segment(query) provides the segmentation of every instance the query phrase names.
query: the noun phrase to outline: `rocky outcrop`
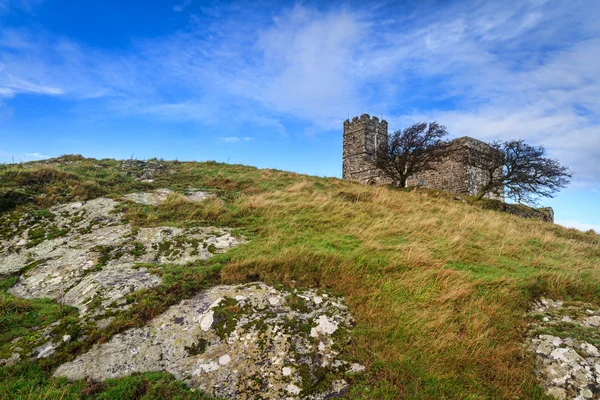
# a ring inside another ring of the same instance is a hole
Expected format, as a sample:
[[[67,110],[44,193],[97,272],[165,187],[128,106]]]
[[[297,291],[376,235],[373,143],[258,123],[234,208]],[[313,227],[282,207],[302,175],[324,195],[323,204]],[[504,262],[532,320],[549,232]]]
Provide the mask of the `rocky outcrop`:
[[[166,200],[168,196],[174,194],[174,192],[168,189],[162,188],[164,189],[158,189],[152,192],[141,192],[131,193],[123,196],[125,199],[133,201],[137,203],[157,206],[158,205]],[[189,190],[184,196],[185,199],[189,201],[196,202],[202,201],[210,197],[215,197],[207,192],[199,190]]]
[[[521,204],[516,204],[506,203],[498,200],[487,199],[477,202],[485,209],[490,209],[515,215],[523,218],[538,219],[547,222],[554,223],[554,210],[550,207],[538,208],[534,208]]]
[[[137,263],[171,263],[182,264],[204,259],[238,245],[240,240],[232,236],[229,229],[219,228],[194,228],[154,227],[134,229],[128,224],[122,224],[113,209],[118,203],[109,199],[100,198],[84,203],[71,203],[51,208],[47,216],[53,223],[52,231],[62,232],[60,237],[45,240],[31,248],[27,239],[40,228],[34,226],[11,240],[14,250],[0,256],[0,275],[25,270],[17,284],[8,292],[16,296],[26,298],[51,298],[66,304],[78,307],[83,314],[101,312],[105,309],[122,306],[126,295],[135,291],[152,287],[161,283],[160,277],[151,274],[144,268],[136,268]]]
[[[230,229],[206,227],[186,228],[164,226],[135,228],[121,220],[121,215],[118,210],[119,202],[104,197],[89,201],[58,205],[47,210],[34,210],[11,219],[9,214],[3,215],[0,242],[0,275],[20,274],[19,281],[7,291],[14,296],[30,299],[50,298],[64,305],[74,306],[79,310],[81,326],[91,323],[98,327],[107,326],[115,313],[128,307],[127,296],[134,292],[154,287],[162,283],[161,277],[150,272],[144,265],[151,264],[182,264],[207,259],[215,254],[222,253],[242,243],[243,239],[232,236]],[[50,356],[58,346],[65,342],[61,334],[55,333],[65,329],[51,329],[47,331],[35,329],[27,338],[28,347],[34,349],[31,353],[23,349],[20,342],[16,344],[4,344],[0,350],[5,358],[0,363],[11,364],[28,355],[40,358]]]
[[[130,159],[121,161],[117,168],[127,175],[131,176],[138,181],[151,182],[158,176],[163,173],[168,173],[170,171],[166,164],[158,160],[154,159],[145,161]]]
[[[362,372],[363,366],[348,363],[341,358],[340,351],[349,341],[348,330],[353,323],[347,307],[341,298],[319,291],[277,290],[260,282],[246,285],[214,287],[171,308],[142,328],[132,329],[114,337],[110,342],[94,346],[89,352],[59,367],[54,375],[77,379],[88,377],[98,380],[125,376],[137,372],[166,370],[192,387],[201,389],[216,396],[233,399],[253,399],[259,397],[267,399],[325,399],[341,394],[346,388],[344,373]]]
[[[364,366],[345,361],[343,351],[350,341],[349,332],[353,322],[343,298],[321,290],[290,290],[276,289],[261,283],[213,287],[173,306],[143,327],[130,329],[114,336],[106,343],[94,345],[88,352],[59,367],[54,375],[75,379],[103,380],[146,371],[167,371],[188,385],[222,398],[241,399],[267,398],[272,399],[324,399],[342,395],[347,389],[346,375],[363,372]],[[0,239],[0,275],[19,274],[18,280],[8,293],[23,298],[49,298],[79,309],[78,319],[74,310],[69,311],[71,317],[35,327],[26,337],[17,337],[0,347],[0,365],[13,365],[27,358],[40,359],[65,350],[72,342],[85,340],[91,329],[101,329],[123,310],[133,305],[126,301],[131,293],[161,285],[161,278],[149,269],[149,264],[183,264],[205,259],[239,245],[245,239],[232,235],[231,229],[210,227],[133,227],[121,218],[120,205],[132,200],[155,207],[173,193],[165,188],[152,192],[127,195],[120,201],[104,198],[55,206],[47,210],[34,210],[16,217],[4,216]],[[212,195],[202,191],[190,191],[184,197],[189,201],[202,201]]]
[[[530,315],[533,321],[529,331],[528,346],[535,355],[537,363],[537,372],[540,380],[547,394],[558,399],[599,399],[600,387],[600,311],[596,306],[580,302],[565,302],[542,298],[531,310]]]

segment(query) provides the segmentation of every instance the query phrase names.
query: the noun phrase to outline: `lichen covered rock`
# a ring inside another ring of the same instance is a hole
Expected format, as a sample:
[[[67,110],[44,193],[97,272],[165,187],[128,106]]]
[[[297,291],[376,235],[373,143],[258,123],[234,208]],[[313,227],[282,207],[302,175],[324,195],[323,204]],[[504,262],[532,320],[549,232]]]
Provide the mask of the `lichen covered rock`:
[[[54,375],[75,379],[90,378],[98,380],[125,376],[137,372],[165,370],[192,387],[201,389],[216,396],[234,399],[253,399],[260,394],[262,398],[278,399],[287,398],[329,398],[342,393],[347,386],[343,379],[344,373],[357,373],[365,369],[357,364],[351,364],[341,359],[340,352],[349,340],[348,330],[352,324],[352,318],[341,298],[312,290],[298,291],[277,290],[261,283],[214,287],[171,308],[144,327],[132,329],[115,336],[107,343],[96,345],[88,352],[58,368]]]
[[[54,207],[47,211],[42,219],[26,229],[14,228],[17,233],[2,243],[4,248],[10,249],[0,254],[0,274],[7,274],[23,271],[19,281],[8,293],[25,298],[50,298],[79,308],[82,313],[101,314],[105,308],[123,306],[125,297],[132,292],[153,287],[161,283],[160,277],[149,273],[145,268],[135,267],[140,263],[162,263],[181,264],[209,258],[239,244],[241,240],[231,235],[230,229],[205,227],[200,228],[151,227],[134,229],[128,224],[124,224],[115,208],[119,203],[110,199],[101,198],[90,201],[65,204]]]
[[[169,189],[164,188],[149,192],[141,192],[131,193],[123,196],[125,199],[133,201],[137,203],[156,206],[164,202],[171,195],[175,193]],[[211,197],[215,196],[205,191],[197,190],[189,190],[184,196],[185,199],[192,202],[199,202]]]
[[[121,170],[123,174],[130,176],[139,181],[150,182],[162,174],[172,172],[165,163],[155,159],[147,160],[148,161],[140,160],[130,159],[121,161],[117,168]]]
[[[600,309],[590,304],[579,302],[566,302],[542,298],[539,302],[535,303],[530,313],[533,321],[529,331],[528,346],[535,355],[537,364],[537,374],[547,394],[559,399],[588,399],[597,398],[600,391],[600,331],[598,327],[600,323]]]

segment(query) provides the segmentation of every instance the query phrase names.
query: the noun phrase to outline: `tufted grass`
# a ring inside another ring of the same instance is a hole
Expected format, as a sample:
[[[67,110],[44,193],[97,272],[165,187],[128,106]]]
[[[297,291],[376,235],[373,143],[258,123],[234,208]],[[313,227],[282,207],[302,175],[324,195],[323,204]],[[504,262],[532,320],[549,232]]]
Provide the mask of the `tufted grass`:
[[[294,287],[323,287],[344,295],[357,322],[347,356],[369,367],[364,375],[350,378],[352,385],[347,398],[410,399],[545,399],[536,383],[533,360],[523,346],[526,325],[525,312],[531,301],[541,295],[600,303],[600,234],[581,232],[534,220],[527,220],[456,201],[440,193],[365,186],[334,179],[312,177],[279,171],[216,163],[166,163],[173,172],[159,176],[152,184],[143,184],[114,175],[114,162],[82,159],[68,165],[34,166],[30,169],[54,168],[64,172],[47,181],[23,185],[9,179],[12,166],[0,171],[0,180],[7,189],[35,192],[36,196],[63,193],[55,199],[66,202],[81,195],[56,190],[65,181],[98,183],[104,195],[117,196],[127,192],[155,187],[167,187],[180,192],[187,188],[205,188],[219,197],[200,204],[190,204],[175,194],[157,208],[130,204],[122,208],[123,216],[137,226],[169,224],[227,225],[235,228],[252,238],[250,242],[208,262],[186,267],[156,267],[156,272],[163,274],[164,285],[130,296],[133,307],[118,317],[109,328],[92,336],[91,342],[101,342],[128,327],[140,325],[209,284],[257,281]],[[86,397],[101,398],[140,384],[141,375],[112,381]],[[38,393],[58,387],[79,394],[84,384],[51,379],[45,369]],[[162,390],[177,384],[164,376],[157,379],[154,388]],[[94,177],[89,166],[103,162],[108,171]],[[198,392],[166,393],[164,397],[194,398]],[[134,390],[131,398],[145,398],[147,391],[138,396]],[[69,359],[85,349],[74,349]],[[27,381],[27,372],[17,378]]]

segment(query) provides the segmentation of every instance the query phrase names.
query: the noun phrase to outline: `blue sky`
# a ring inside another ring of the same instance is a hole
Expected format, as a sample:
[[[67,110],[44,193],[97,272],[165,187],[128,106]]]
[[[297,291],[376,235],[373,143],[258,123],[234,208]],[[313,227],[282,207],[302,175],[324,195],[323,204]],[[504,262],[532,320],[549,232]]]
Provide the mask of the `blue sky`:
[[[393,131],[420,120],[435,120],[447,126],[453,137],[468,135],[484,140],[522,138],[531,144],[543,144],[552,155],[575,172],[571,185],[556,197],[542,202],[555,208],[557,223],[600,232],[600,3],[596,1],[438,1],[370,2],[200,1],[196,0],[108,1],[0,0],[0,162],[26,161],[75,152],[90,157],[213,160],[276,168],[323,176],[341,176],[342,120],[365,112],[385,118]]]

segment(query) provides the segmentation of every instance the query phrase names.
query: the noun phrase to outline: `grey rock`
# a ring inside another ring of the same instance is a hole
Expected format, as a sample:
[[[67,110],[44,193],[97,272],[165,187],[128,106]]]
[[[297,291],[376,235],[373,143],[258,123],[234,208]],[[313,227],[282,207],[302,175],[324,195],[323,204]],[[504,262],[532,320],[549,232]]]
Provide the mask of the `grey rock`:
[[[232,236],[228,228],[203,228],[187,229],[171,227],[159,227],[141,228],[133,232],[130,225],[120,223],[120,217],[112,211],[118,203],[109,199],[100,198],[86,202],[71,203],[51,208],[59,227],[68,227],[72,230],[63,237],[44,241],[26,251],[6,254],[0,257],[0,272],[7,273],[17,272],[34,261],[38,264],[23,274],[17,284],[8,291],[15,296],[26,298],[50,298],[79,308],[84,314],[88,313],[89,303],[99,298],[100,311],[112,304],[122,307],[121,300],[130,293],[160,285],[160,277],[151,274],[144,268],[134,268],[136,263],[171,263],[180,264],[207,259],[214,254],[224,252],[244,241]],[[83,234],[76,231],[96,222],[92,229]],[[102,267],[98,267],[101,257],[106,258]]]
[[[0,359],[0,365],[4,365],[9,367],[17,364],[20,360],[21,359],[21,355],[17,352],[13,353],[12,353],[10,357],[5,359]]]
[[[136,180],[140,181],[151,182],[157,177],[162,174],[172,172],[164,163],[158,160],[147,160],[149,161],[129,159],[131,160],[125,160],[120,163],[118,167],[125,174],[131,176]]]
[[[137,203],[151,205],[157,205],[165,201],[173,192],[168,189],[158,189],[152,192],[145,192],[131,193],[123,196],[125,199],[133,201]]]
[[[261,283],[244,285],[214,287],[171,308],[142,328],[131,329],[115,336],[107,343],[96,345],[87,353],[59,367],[53,375],[76,379],[87,377],[96,380],[120,377],[136,372],[165,370],[192,387],[201,389],[216,396],[234,399],[254,399],[258,394],[267,399],[300,398],[324,399],[343,393],[348,384],[341,378],[347,370],[359,371],[359,367],[338,362],[339,348],[346,345],[346,332],[353,323],[347,307],[339,298],[332,296],[322,297],[319,304],[307,301],[306,306],[296,309],[287,300],[293,293],[278,290]],[[308,379],[301,371],[314,371],[316,367],[325,368],[340,378],[332,382],[328,390],[317,393],[302,393],[303,379]],[[308,290],[294,294],[313,299],[319,296],[315,291]]]
[[[528,339],[529,348],[536,356],[538,376],[548,395],[552,396],[558,399],[587,399],[594,398],[594,393],[600,392],[600,352],[597,347],[587,341],[579,333],[576,337],[559,337],[551,335],[531,335]],[[579,332],[584,332],[591,327],[596,327],[600,319],[599,312],[591,309],[589,304],[571,302],[567,305],[561,301],[543,298],[532,306],[531,316],[545,315],[545,318],[532,318],[533,323],[529,331],[534,332],[541,329],[551,328],[561,331],[561,336],[568,332],[569,326],[580,327]]]
[[[152,192],[143,192],[131,193],[123,196],[125,199],[133,201],[137,203],[156,206],[165,201],[170,195],[174,194],[174,192],[165,188],[159,189]],[[187,192],[184,196],[185,199],[192,202],[199,202],[215,196],[204,191],[193,189]]]

